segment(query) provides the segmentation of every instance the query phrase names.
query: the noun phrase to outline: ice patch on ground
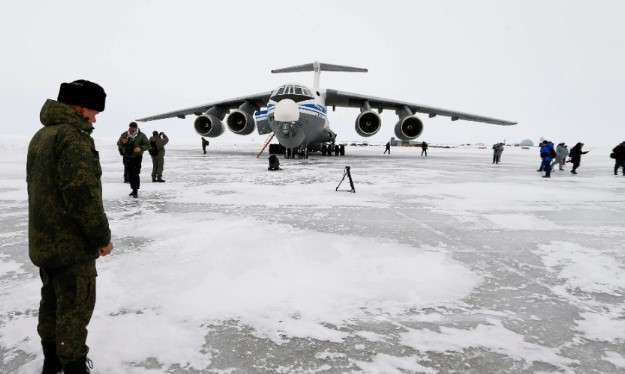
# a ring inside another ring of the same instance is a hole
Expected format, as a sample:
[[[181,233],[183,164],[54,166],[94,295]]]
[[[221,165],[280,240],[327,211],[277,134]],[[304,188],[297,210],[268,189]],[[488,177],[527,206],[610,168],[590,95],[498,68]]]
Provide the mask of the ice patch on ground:
[[[0,278],[11,273],[19,274],[23,273],[22,265],[16,262],[11,260],[7,260],[8,256],[3,254],[0,254]]]
[[[92,355],[99,368],[108,372],[122,372],[128,363],[140,363],[154,356],[162,366],[181,364],[189,368],[201,369],[210,366],[210,354],[203,348],[210,324],[233,320],[252,328],[257,336],[270,339],[279,344],[295,337],[340,342],[348,335],[338,328],[377,313],[400,315],[409,309],[453,304],[468,295],[481,280],[478,276],[437,248],[428,247],[416,248],[394,242],[300,230],[287,225],[269,224],[251,219],[239,219],[213,214],[181,214],[169,219],[162,215],[145,213],[130,220],[110,222],[117,237],[133,236],[146,239],[140,251],[119,250],[99,261],[98,304],[91,322],[88,344],[99,347]],[[12,351],[20,350],[38,355],[35,318],[23,317],[20,322],[12,321],[10,329],[14,334],[0,336],[0,345]],[[36,305],[38,294],[22,287],[38,287],[38,280],[31,280],[4,296],[5,300],[17,298],[19,293],[29,294],[19,303],[11,302],[12,309]],[[123,337],[123,344],[109,344],[110,336]]]
[[[438,372],[431,368],[424,367],[417,362],[417,358],[413,357],[400,357],[383,354],[377,354],[371,362],[356,361],[357,366],[362,369],[364,373],[374,373],[397,374],[413,373],[434,374]]]
[[[625,295],[625,268],[616,257],[607,254],[603,251],[583,247],[577,244],[568,242],[552,242],[548,244],[540,245],[538,252],[541,256],[543,263],[552,270],[557,272],[559,278],[564,279],[568,290],[580,290],[584,292],[604,293],[619,296]]]
[[[265,185],[253,184],[246,182],[230,182],[226,185],[217,184],[213,185],[195,186],[185,185],[178,189],[175,200],[180,203],[196,203],[200,201],[205,201],[211,204],[245,206],[256,206],[260,205],[277,208],[284,206],[306,206],[320,209],[333,207],[338,205],[343,206],[357,206],[384,207],[388,205],[379,202],[384,199],[377,196],[384,193],[378,186],[374,188],[367,185],[358,185],[359,194],[338,194],[335,190],[341,175],[341,170],[336,170],[337,181],[325,183],[300,183],[297,179],[306,179],[306,176],[287,174],[287,171],[283,171],[281,176],[289,175],[291,178],[270,177],[262,176],[276,184],[269,188]]]
[[[542,362],[554,365],[568,372],[571,370],[565,367],[574,361],[560,355],[560,350],[531,343],[525,341],[523,336],[505,328],[499,320],[489,319],[488,325],[480,324],[474,328],[466,329],[451,328],[442,326],[438,332],[427,329],[412,330],[407,333],[402,334],[402,343],[423,352],[434,351],[438,352],[457,351],[462,351],[469,348],[482,348],[486,350],[503,354],[527,363]]]
[[[620,311],[609,311],[604,313],[590,312],[581,314],[582,319],[577,321],[576,320],[577,330],[581,332],[589,339],[599,341],[614,342],[618,341],[625,344],[625,311],[621,307]]]
[[[483,216],[494,224],[499,228],[507,230],[551,230],[556,229],[559,227],[550,221],[531,215],[515,214],[489,214]]]
[[[337,331],[324,328],[318,323],[325,322],[339,325],[368,311],[383,310],[387,313],[402,313],[405,308],[438,304],[459,299],[469,294],[480,280],[476,275],[435,248],[414,248],[392,242],[298,230],[286,225],[268,224],[249,219],[237,220],[219,216],[186,215],[164,223],[161,217],[142,217],[138,223],[113,228],[121,236],[125,231],[153,241],[139,253],[122,261],[103,264],[101,282],[111,281],[111,285],[99,295],[105,299],[110,295],[112,303],[105,302],[105,308],[145,309],[157,308],[166,310],[176,317],[215,319],[242,318],[260,331],[265,331],[268,337],[279,340],[279,335],[313,337],[330,340],[341,339]],[[159,288],[145,286],[145,274],[158,274]],[[107,289],[141,289],[142,292],[108,295]],[[135,274],[130,270],[139,267],[147,271]],[[186,246],[179,246],[179,237],[185,237]],[[209,227],[212,234],[208,238],[203,232]],[[186,274],[182,281],[179,275],[181,270]]]
[[[587,204],[604,201],[611,198],[612,193],[603,186],[599,187],[595,184],[588,184],[585,189],[568,189],[563,179],[554,179],[548,183],[541,183],[540,189],[534,184],[538,182],[545,182],[538,179],[531,180],[523,179],[503,182],[499,180],[487,184],[482,181],[470,182],[462,182],[426,184],[419,185],[419,195],[428,197],[427,201],[420,197],[416,197],[408,201],[420,203],[430,202],[437,210],[453,214],[470,212],[487,214],[500,209],[522,212],[533,213],[537,211],[553,211],[552,203],[556,195],[559,203],[559,208],[565,208],[569,206],[580,206],[580,200]]]
[[[610,351],[606,351],[602,359],[611,363],[615,366],[619,368],[625,369],[625,357],[622,355],[616,352]]]

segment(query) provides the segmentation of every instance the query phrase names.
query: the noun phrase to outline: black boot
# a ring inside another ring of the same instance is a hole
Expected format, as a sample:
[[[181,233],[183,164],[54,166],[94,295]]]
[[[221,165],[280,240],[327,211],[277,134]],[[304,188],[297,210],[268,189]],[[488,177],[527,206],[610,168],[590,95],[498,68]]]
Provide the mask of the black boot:
[[[138,191],[137,189],[133,189],[131,193],[128,195],[134,198],[137,198],[138,196]]]
[[[156,181],[157,182],[158,182],[162,183],[167,182],[161,178],[163,177],[159,177]]]
[[[152,182],[157,182],[157,178],[156,177],[152,177]]]
[[[94,368],[91,360],[85,357],[67,364],[63,367],[63,374],[89,374],[91,373],[90,369]]]
[[[61,373],[62,369],[62,365],[57,355],[56,351],[56,347],[55,343],[42,343],[44,358],[42,374],[56,374]]]

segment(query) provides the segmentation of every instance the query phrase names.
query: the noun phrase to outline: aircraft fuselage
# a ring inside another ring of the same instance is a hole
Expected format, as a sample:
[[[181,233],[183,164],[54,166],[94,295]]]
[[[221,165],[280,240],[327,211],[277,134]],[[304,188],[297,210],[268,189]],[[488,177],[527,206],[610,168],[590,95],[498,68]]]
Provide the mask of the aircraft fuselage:
[[[287,148],[297,148],[334,140],[335,135],[329,128],[329,123],[327,117],[327,110],[323,102],[323,98],[319,93],[314,93],[305,86],[292,84],[279,87],[273,92],[266,106],[255,113],[255,120],[258,126],[269,126],[280,144]],[[288,118],[283,115],[284,109],[290,114]]]

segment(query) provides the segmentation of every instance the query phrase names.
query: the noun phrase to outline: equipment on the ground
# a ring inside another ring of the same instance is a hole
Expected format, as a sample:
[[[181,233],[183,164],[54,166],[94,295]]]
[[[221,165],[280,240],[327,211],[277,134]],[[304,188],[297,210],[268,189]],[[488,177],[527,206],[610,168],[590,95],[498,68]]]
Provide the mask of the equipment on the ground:
[[[267,147],[275,135],[276,134],[271,134],[266,141],[262,148],[257,155],[256,158],[259,158]]]
[[[270,171],[274,171],[281,170],[280,167],[280,163],[278,157],[274,154],[273,154],[269,156],[268,160],[269,164],[268,169]]]
[[[349,178],[349,182],[351,189],[349,190],[340,190],[344,192],[349,192],[356,193],[350,170],[350,166],[345,166],[345,168],[343,176],[341,180],[337,186],[336,189],[337,193],[339,190],[339,188],[347,176],[348,180]]]

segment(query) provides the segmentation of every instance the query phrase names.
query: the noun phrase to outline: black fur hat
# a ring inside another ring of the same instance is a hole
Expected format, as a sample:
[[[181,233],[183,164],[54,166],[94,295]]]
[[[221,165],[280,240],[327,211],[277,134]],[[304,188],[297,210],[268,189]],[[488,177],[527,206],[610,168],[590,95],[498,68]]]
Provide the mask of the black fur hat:
[[[62,83],[59,90],[57,101],[70,105],[76,105],[101,112],[104,111],[105,107],[106,94],[103,88],[97,84],[86,80],[77,80],[70,83]]]

